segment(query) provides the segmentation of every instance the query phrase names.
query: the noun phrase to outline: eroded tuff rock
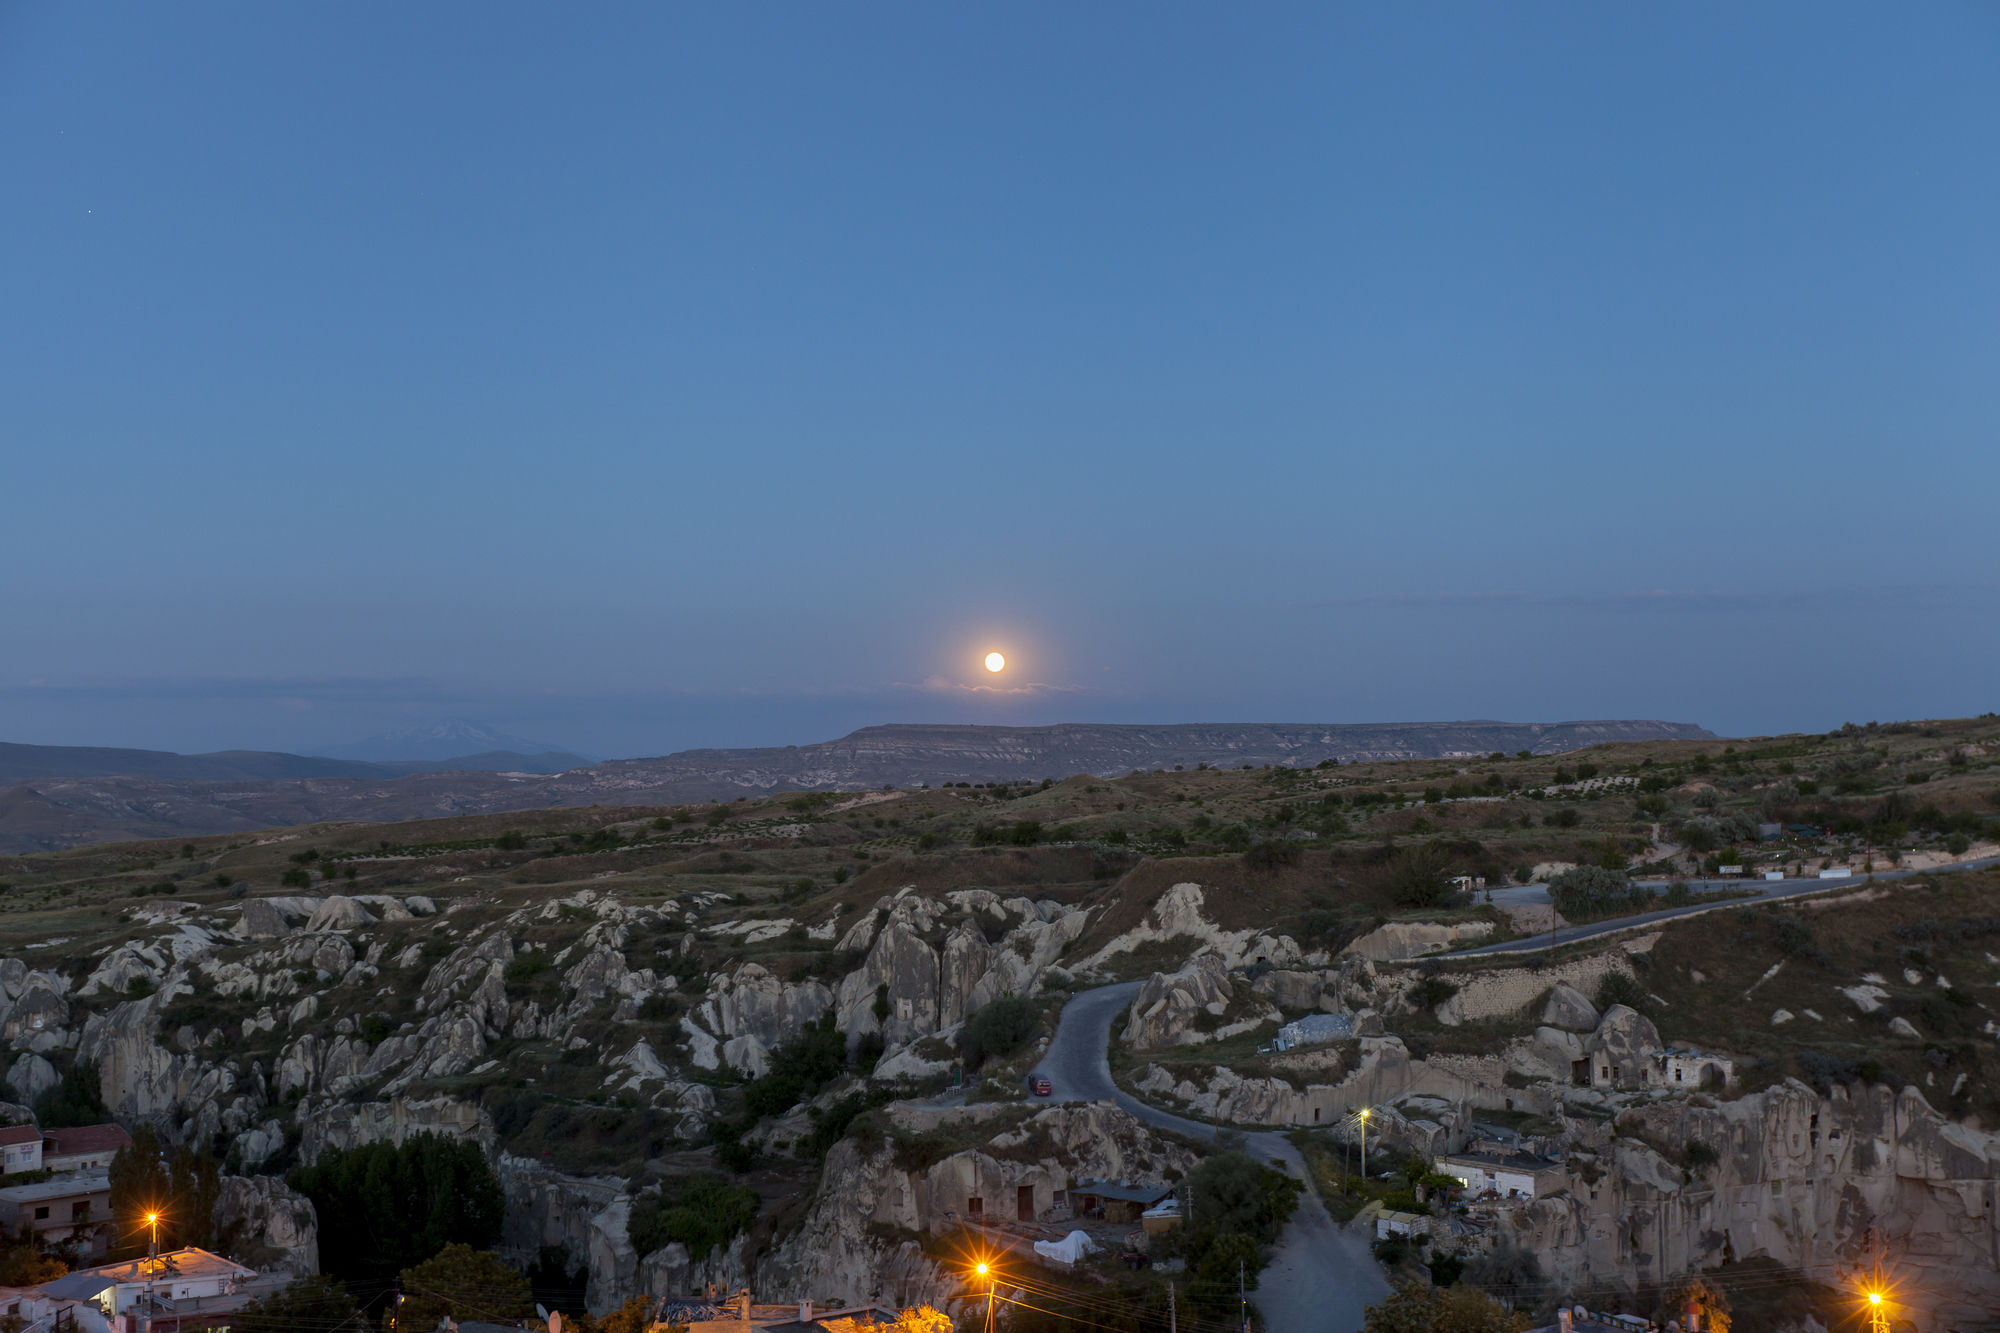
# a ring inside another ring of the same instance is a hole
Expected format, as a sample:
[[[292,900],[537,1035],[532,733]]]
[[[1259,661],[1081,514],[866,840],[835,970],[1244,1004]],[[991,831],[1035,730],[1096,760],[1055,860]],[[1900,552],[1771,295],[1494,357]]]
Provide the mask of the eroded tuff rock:
[[[1864,1260],[1871,1219],[1890,1237],[1898,1269],[1922,1327],[1973,1327],[2000,1305],[1995,1196],[2000,1192],[2000,1138],[1957,1124],[1934,1111],[1917,1090],[1855,1084],[1822,1095],[1792,1080],[1766,1091],[1717,1104],[1704,1098],[1667,1098],[1624,1112],[1616,1122],[1618,1137],[1602,1145],[1591,1171],[1580,1173],[1569,1191],[1511,1211],[1513,1234],[1540,1255],[1553,1280],[1577,1285],[1614,1276],[1630,1284],[1755,1256],[1822,1273]],[[1692,1141],[1711,1146],[1719,1159],[1691,1173],[1673,1160]]]
[[[805,1026],[818,1020],[834,1006],[834,993],[817,979],[789,984],[754,962],[743,963],[733,973],[717,976],[693,1018],[721,1041],[724,1063],[755,1076],[766,1072],[769,1051],[796,1036]]]
[[[1152,944],[1185,939],[1191,952],[1204,944],[1231,969],[1253,963],[1265,963],[1278,968],[1292,968],[1304,963],[1316,965],[1326,962],[1324,953],[1308,957],[1290,936],[1270,934],[1252,927],[1234,931],[1224,929],[1205,914],[1205,895],[1200,885],[1188,881],[1174,885],[1156,899],[1139,925],[1117,935],[1077,966],[1080,971],[1096,971],[1117,955]]]
[[[1032,995],[1041,988],[1063,948],[1082,933],[1088,917],[1053,902],[1036,904],[1024,898],[1002,899],[987,891],[959,891],[934,900],[906,889],[879,903],[842,937],[841,947],[866,951],[860,966],[843,978],[835,995],[836,1024],[852,1043],[869,1033],[880,1032],[891,1055],[915,1041],[952,1028],[990,1000],[1006,994]],[[887,1009],[886,1017],[876,1014],[878,997]],[[971,918],[950,919],[953,912],[971,912]],[[986,922],[999,937],[988,943]]]
[[[262,1271],[299,1275],[319,1272],[319,1252],[316,1211],[310,1199],[293,1191],[278,1176],[224,1176],[215,1219],[219,1237],[232,1257]]]
[[[1173,973],[1154,973],[1136,992],[1123,1029],[1124,1041],[1135,1050],[1201,1043],[1221,1035],[1222,1020],[1234,994],[1226,966],[1218,956],[1204,952]]]
[[[417,1134],[429,1132],[475,1141],[491,1154],[496,1138],[490,1117],[478,1107],[449,1097],[412,1100],[402,1098],[359,1104],[333,1103],[317,1106],[302,1104],[297,1114],[301,1130],[300,1159],[311,1163],[326,1147],[351,1148],[370,1142],[400,1143]]]
[[[1342,950],[1342,954],[1377,961],[1399,961],[1468,946],[1484,939],[1495,929],[1491,921],[1467,921],[1443,923],[1407,921],[1387,923],[1353,940]]]
[[[1586,1032],[1594,1030],[1598,1025],[1601,1017],[1595,1006],[1580,992],[1566,983],[1558,983],[1550,991],[1542,1013],[1542,1025],[1570,1032]]]
[[[1183,1175],[1195,1160],[1188,1150],[1160,1139],[1123,1111],[1096,1105],[1048,1107],[995,1134],[988,1148],[954,1153],[918,1173],[900,1168],[889,1143],[844,1139],[829,1152],[813,1207],[800,1230],[783,1239],[760,1264],[756,1276],[758,1294],[785,1301],[816,1294],[905,1305],[919,1301],[941,1304],[960,1285],[956,1276],[924,1257],[916,1239],[887,1239],[952,1229],[967,1215],[967,1199],[975,1197],[1009,1217],[1023,1189],[1031,1191],[1037,1211],[1049,1208],[1054,1192],[1081,1178],[1160,1179]],[[974,1107],[954,1114],[897,1110],[911,1127],[930,1128],[946,1117],[978,1119],[993,1112]]]

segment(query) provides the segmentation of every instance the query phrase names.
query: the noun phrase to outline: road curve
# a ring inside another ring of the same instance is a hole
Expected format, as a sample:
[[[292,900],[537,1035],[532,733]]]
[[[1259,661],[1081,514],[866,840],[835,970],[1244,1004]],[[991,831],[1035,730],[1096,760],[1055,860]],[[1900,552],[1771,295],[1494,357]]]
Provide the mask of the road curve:
[[[1278,1162],[1305,1184],[1298,1209],[1284,1231],[1256,1290],[1255,1301],[1269,1329],[1292,1333],[1350,1333],[1363,1327],[1365,1307],[1386,1297],[1390,1289],[1364,1238],[1337,1226],[1323,1206],[1301,1155],[1283,1134],[1267,1131],[1245,1132],[1245,1150],[1261,1160]],[[1112,1027],[1142,983],[1129,982],[1082,991],[1063,1007],[1055,1037],[1031,1076],[1049,1078],[1057,1101],[1110,1101],[1147,1124],[1202,1138],[1214,1138],[1217,1127],[1157,1109],[1115,1086],[1106,1056]]]
[[[1734,879],[1689,880],[1691,889],[1757,889],[1756,895],[1719,902],[1696,903],[1628,916],[1457,951],[1435,957],[1462,957],[1537,952],[1681,917],[1858,886],[1871,881],[1897,880],[1920,875],[1945,874],[1989,868],[2000,864],[2000,856],[1965,861],[1948,867],[1885,870],[1843,879],[1800,878],[1777,881]]]

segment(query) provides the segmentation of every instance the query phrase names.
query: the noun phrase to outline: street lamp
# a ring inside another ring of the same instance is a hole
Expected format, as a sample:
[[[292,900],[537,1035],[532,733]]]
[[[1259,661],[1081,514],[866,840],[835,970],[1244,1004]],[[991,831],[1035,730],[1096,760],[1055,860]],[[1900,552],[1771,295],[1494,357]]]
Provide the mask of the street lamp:
[[[1364,1182],[1367,1178],[1366,1163],[1366,1130],[1370,1112],[1370,1108],[1364,1107],[1357,1114],[1357,1118],[1360,1128],[1360,1144],[1361,1174]]]
[[[985,1322],[985,1333],[992,1333],[993,1329],[994,1302],[996,1281],[990,1270],[988,1262],[982,1259],[976,1262],[973,1273],[979,1278],[985,1279],[988,1286]]]
[[[158,1227],[160,1216],[157,1211],[148,1211],[145,1215],[145,1220],[150,1230],[149,1256],[150,1264],[145,1290],[146,1302],[146,1327],[150,1329],[152,1316],[156,1303],[153,1288],[159,1271],[158,1252]]]

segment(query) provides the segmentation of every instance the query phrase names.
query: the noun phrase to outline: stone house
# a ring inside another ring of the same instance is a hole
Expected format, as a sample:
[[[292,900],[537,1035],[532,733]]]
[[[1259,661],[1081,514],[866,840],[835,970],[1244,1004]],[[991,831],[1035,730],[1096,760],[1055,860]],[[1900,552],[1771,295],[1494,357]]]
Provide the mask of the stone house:
[[[1085,1181],[1070,1189],[1066,1194],[1074,1215],[1079,1218],[1098,1217],[1112,1224],[1138,1222],[1142,1214],[1175,1197],[1173,1186],[1165,1184],[1135,1184],[1128,1182]]]

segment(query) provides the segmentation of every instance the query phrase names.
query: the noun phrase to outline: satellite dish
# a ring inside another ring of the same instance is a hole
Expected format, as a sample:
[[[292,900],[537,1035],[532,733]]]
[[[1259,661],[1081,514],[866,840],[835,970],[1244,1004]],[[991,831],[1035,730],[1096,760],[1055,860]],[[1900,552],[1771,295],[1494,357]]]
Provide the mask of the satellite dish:
[[[542,1304],[538,1302],[534,1306],[537,1317],[546,1322],[548,1320],[550,1313]]]
[[[548,1319],[549,1333],[561,1333],[562,1327],[562,1320],[559,1312],[551,1314]]]

